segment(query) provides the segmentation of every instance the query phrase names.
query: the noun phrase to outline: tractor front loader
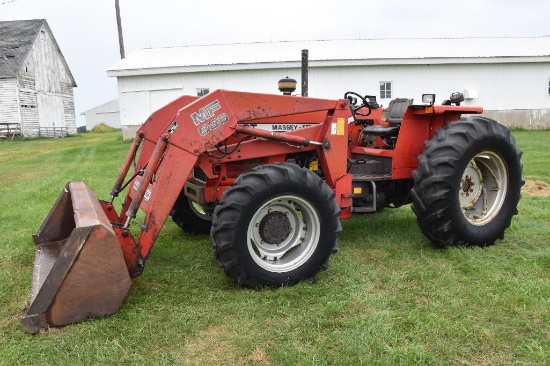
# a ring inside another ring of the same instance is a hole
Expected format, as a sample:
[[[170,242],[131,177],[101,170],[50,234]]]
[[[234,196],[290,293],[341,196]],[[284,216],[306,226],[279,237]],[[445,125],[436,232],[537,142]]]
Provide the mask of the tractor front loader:
[[[276,287],[314,278],[318,271],[327,268],[330,255],[337,251],[337,236],[341,230],[340,219],[411,203],[422,231],[437,247],[458,243],[486,246],[502,237],[516,211],[522,180],[521,154],[507,128],[490,119],[460,115],[482,113],[481,107],[462,107],[456,100],[439,106],[432,104],[412,105],[411,100],[396,100],[384,109],[377,104],[375,98],[349,92],[341,100],[331,100],[217,90],[201,98],[183,96],[151,115],[138,131],[115,182],[109,202],[98,200],[90,188],[80,182],[68,182],[35,237],[36,254],[29,310],[21,320],[25,330],[32,333],[94,317],[110,315],[118,311],[131,285],[131,278],[140,275],[153,246],[168,216],[184,231],[210,234],[216,258],[227,275],[240,286],[255,288]],[[140,208],[144,214],[137,239],[132,236],[133,222]],[[114,206],[114,199],[125,191],[120,212]]]

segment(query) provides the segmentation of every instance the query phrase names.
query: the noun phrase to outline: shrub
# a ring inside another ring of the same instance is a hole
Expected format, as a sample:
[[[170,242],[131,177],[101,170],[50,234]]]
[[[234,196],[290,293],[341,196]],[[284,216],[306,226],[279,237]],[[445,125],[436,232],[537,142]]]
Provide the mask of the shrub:
[[[99,133],[112,132],[116,130],[116,129],[110,126],[109,126],[104,123],[100,123],[92,128],[90,132]]]

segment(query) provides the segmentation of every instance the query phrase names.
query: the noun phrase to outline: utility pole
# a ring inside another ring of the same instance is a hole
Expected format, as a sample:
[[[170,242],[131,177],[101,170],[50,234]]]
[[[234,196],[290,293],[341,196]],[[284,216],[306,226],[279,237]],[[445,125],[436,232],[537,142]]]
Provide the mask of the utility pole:
[[[119,44],[121,60],[122,59],[126,58],[125,57],[124,45],[122,29],[120,12],[119,1],[120,0],[115,0],[115,5],[117,24],[118,32]]]

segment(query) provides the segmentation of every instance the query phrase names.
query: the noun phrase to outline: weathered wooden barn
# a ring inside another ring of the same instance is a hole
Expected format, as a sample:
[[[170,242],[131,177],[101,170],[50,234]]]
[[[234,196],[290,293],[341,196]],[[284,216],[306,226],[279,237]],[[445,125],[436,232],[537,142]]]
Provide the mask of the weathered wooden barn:
[[[43,19],[30,20],[0,21],[0,131],[6,131],[6,128],[18,129],[23,137],[34,137],[41,136],[56,137],[76,133],[76,122],[73,91],[76,83],[47,22]]]
[[[86,130],[89,131],[95,126],[102,123],[106,125],[117,129],[121,128],[120,116],[120,112],[119,101],[116,99],[105,103],[83,112],[80,114],[85,116],[85,120]]]
[[[466,98],[464,104],[484,106],[485,115],[496,119],[509,126],[529,128],[550,128],[550,36],[525,38],[471,38],[344,40],[211,45],[138,50],[111,67],[106,74],[117,78],[123,132],[126,138],[131,137],[136,129],[153,111],[181,94],[200,95],[216,89],[229,89],[254,92],[277,93],[277,81],[287,76],[296,79],[300,86],[302,50],[308,50],[309,61],[308,96],[333,99],[342,98],[345,92],[350,91],[376,96],[386,106],[393,97],[413,98],[420,103],[422,93],[437,93],[437,104],[448,98],[452,92],[462,91]]]

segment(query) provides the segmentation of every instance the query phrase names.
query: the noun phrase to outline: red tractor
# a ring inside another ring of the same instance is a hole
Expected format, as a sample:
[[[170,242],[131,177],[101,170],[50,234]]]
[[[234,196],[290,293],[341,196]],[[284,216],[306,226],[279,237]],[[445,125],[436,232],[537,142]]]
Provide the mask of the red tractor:
[[[26,331],[37,332],[48,327],[71,323],[85,318],[113,314],[120,306],[131,284],[131,278],[141,274],[152,247],[169,214],[181,230],[210,234],[216,258],[226,274],[240,286],[256,288],[290,285],[314,277],[319,270],[326,269],[330,255],[337,251],[337,237],[341,229],[340,221],[356,213],[370,213],[411,203],[419,226],[426,237],[439,248],[454,244],[488,246],[503,236],[517,210],[522,182],[521,154],[509,129],[490,119],[479,116],[482,107],[461,106],[462,96],[454,93],[443,105],[434,105],[435,95],[427,95],[424,104],[414,105],[407,99],[396,99],[382,109],[373,97],[348,91],[341,100],[332,100],[218,90],[200,98],[183,96],[151,115],[138,131],[112,190],[110,201],[99,201],[85,183],[68,183],[34,239],[37,246],[30,308],[21,321]],[[132,237],[133,222],[140,208],[144,213],[137,240]],[[112,203],[123,191],[122,206],[118,213]]]

